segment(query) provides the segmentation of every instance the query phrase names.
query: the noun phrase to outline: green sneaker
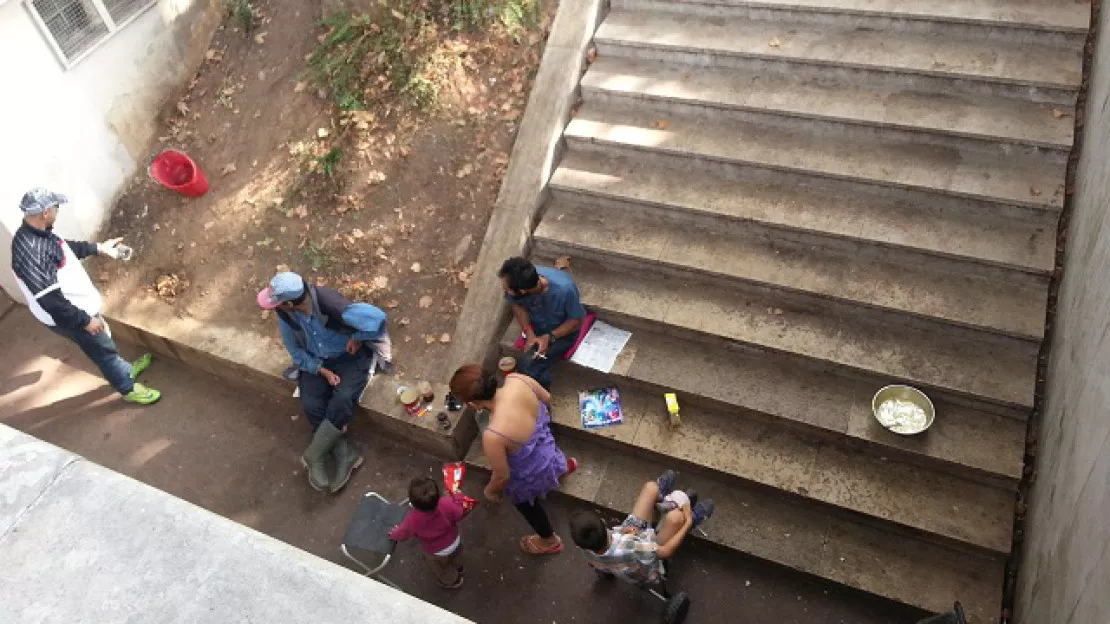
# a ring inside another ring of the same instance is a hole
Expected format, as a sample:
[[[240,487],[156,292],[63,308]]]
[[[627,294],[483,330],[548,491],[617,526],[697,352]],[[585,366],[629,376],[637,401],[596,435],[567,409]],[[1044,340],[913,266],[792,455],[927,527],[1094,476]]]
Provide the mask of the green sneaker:
[[[149,405],[158,401],[162,394],[157,390],[147,387],[140,383],[135,383],[131,392],[124,396],[124,400],[141,405]]]
[[[131,373],[130,375],[133,380],[138,378],[152,363],[152,353],[145,353],[132,363]]]

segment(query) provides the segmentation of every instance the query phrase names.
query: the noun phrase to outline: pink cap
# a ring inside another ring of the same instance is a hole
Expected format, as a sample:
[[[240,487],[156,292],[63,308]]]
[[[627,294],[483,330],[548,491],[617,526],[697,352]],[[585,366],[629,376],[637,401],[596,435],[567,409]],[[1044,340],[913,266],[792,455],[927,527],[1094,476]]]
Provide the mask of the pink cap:
[[[276,308],[280,302],[276,301],[273,295],[273,288],[270,286],[267,287],[259,291],[257,297],[257,302],[261,309],[271,310]]]

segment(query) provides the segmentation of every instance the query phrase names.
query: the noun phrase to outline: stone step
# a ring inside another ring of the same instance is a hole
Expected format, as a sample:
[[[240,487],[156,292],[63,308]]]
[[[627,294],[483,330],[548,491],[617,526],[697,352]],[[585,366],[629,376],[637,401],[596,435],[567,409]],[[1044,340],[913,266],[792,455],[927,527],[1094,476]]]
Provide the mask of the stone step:
[[[937,33],[943,31],[945,36],[984,40],[1082,45],[1090,20],[1090,7],[1078,2],[1064,3],[1034,0],[681,0],[613,0],[612,8],[623,11],[669,11],[711,17],[742,18],[792,22],[844,28],[860,27],[887,32]]]
[[[679,487],[696,489],[704,496],[716,500],[716,514],[704,527],[712,543],[807,573],[934,612],[950,608],[952,601],[959,599],[968,610],[973,624],[997,621],[1004,576],[1004,563],[990,558],[957,551],[877,526],[841,516],[764,488],[725,478],[691,472],[680,474]],[[580,461],[579,471],[565,482],[562,492],[581,501],[623,514],[628,513],[642,484],[672,466],[668,463],[616,451],[609,446],[570,436],[559,436],[560,448]],[[489,472],[478,439],[467,458],[471,466]],[[571,543],[565,556],[577,556]]]
[[[682,337],[694,334],[709,342],[724,342],[773,354],[808,359],[822,368],[846,369],[841,373],[859,377],[875,389],[898,381],[918,387],[935,397],[972,405],[985,403],[1012,409],[1014,414],[1025,414],[1032,408],[1038,355],[1037,344],[1014,340],[981,340],[964,332],[942,333],[880,322],[846,310],[811,310],[786,304],[772,293],[707,287],[704,282],[657,275],[590,260],[578,257],[574,270],[584,304],[595,310]]]
[[[676,390],[686,402],[818,436],[847,448],[1012,491],[1021,477],[1026,423],[1014,415],[1027,415],[1029,411],[1000,413],[964,403],[940,393],[929,392],[938,417],[926,435],[901,437],[884,429],[874,419],[870,402],[878,388],[898,380],[845,374],[841,368],[818,361],[747,348],[662,329],[658,323],[593,307],[605,321],[633,332],[629,343],[611,372],[620,383],[652,388],[657,393]],[[503,346],[507,351],[518,332],[511,328]],[[588,278],[581,281],[584,288],[590,289]]]
[[[846,79],[914,91],[1009,97],[1073,105],[1082,74],[1081,46],[1056,46],[1037,43],[961,39],[944,35],[944,28],[933,34],[910,33],[841,26],[823,26],[785,21],[771,21],[713,17],[669,11],[632,11],[613,9],[599,28],[594,39],[600,57],[615,56],[659,60],[703,66],[742,68],[758,72],[801,74],[805,77],[822,77],[828,83]]]
[[[853,132],[867,136],[879,133],[894,140],[923,142],[960,149],[992,150],[996,155],[1006,156],[1017,151],[1042,152],[1057,160],[1065,158],[1071,147],[1074,123],[1072,108],[1018,100],[906,91],[845,84],[829,85],[813,80],[734,69],[701,68],[612,57],[597,59],[580,83],[585,99],[607,102],[637,99],[649,101],[669,112],[683,113],[692,107],[702,113],[740,120],[822,132],[834,123],[838,132]]]
[[[912,268],[885,260],[881,254],[846,255],[815,247],[801,247],[765,238],[745,237],[734,231],[696,227],[678,222],[656,222],[645,217],[629,218],[618,211],[599,211],[588,206],[557,204],[549,207],[534,235],[538,253],[550,257],[566,254],[608,261],[619,261],[649,272],[665,272],[684,277],[697,277],[731,287],[751,285],[779,291],[819,309],[824,299],[840,305],[859,306],[858,315],[877,313],[887,318],[912,320],[918,325],[939,330],[950,325],[1034,341],[1043,336],[1047,286],[1039,277],[1024,281],[989,280],[932,271],[927,267]]]
[[[1055,258],[1055,216],[1034,220],[998,218],[972,206],[946,210],[855,194],[849,197],[832,193],[828,188],[808,188],[790,181],[735,179],[659,164],[649,160],[569,151],[548,183],[556,200],[589,203],[602,210],[637,209],[646,214],[702,223],[718,220],[812,244],[834,244],[838,249],[855,245],[887,247],[888,257],[914,266],[938,256],[962,262],[962,273],[975,273],[978,264],[1047,276],[1053,271]]]
[[[986,554],[1005,555],[1011,548],[1015,489],[1000,489],[916,466],[882,459],[738,414],[687,404],[682,409],[683,426],[672,432],[662,395],[619,384],[625,424],[596,430],[582,429],[577,392],[615,384],[605,375],[579,368],[568,371],[566,367],[557,374],[552,389],[552,418],[558,429],[572,435],[605,438],[620,452],[652,456],[660,460],[674,459],[696,469],[738,479],[855,514],[895,524],[917,537],[960,548],[969,546]]]
[[[815,177],[864,184],[898,199],[903,189],[932,194],[1058,212],[1063,202],[1065,165],[1040,159],[998,158],[964,150],[926,145],[801,132],[698,115],[681,115],[661,110],[645,102],[632,102],[622,106],[607,106],[587,101],[568,125],[563,136],[572,149],[633,153],[662,153],[740,168],[750,167],[779,170]]]

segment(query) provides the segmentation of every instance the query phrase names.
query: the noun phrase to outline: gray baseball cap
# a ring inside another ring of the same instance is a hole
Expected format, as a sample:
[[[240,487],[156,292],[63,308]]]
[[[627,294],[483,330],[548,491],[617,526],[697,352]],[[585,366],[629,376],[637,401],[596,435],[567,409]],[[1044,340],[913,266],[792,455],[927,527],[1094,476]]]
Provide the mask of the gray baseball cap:
[[[68,198],[64,195],[56,193],[44,188],[38,187],[26,192],[23,196],[20,203],[20,207],[25,216],[31,216],[39,215],[47,211],[52,207],[68,203]]]

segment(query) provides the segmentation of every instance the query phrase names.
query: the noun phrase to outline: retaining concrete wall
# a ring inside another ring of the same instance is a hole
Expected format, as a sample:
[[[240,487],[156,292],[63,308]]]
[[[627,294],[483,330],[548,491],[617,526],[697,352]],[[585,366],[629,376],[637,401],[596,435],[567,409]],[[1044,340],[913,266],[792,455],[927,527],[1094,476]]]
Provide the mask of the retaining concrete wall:
[[[1096,48],[1090,79],[1082,146],[1067,239],[1067,249],[1051,348],[1043,416],[1040,425],[1035,479],[1029,496],[1023,562],[1020,572],[1016,606],[1017,621],[1027,624],[1090,624],[1110,622],[1110,522],[1106,521],[1110,503],[1110,267],[1110,40],[1104,34]],[[1103,34],[1110,24],[1110,12],[1103,10],[1098,28]]]
[[[540,211],[547,197],[547,183],[557,162],[563,133],[579,95],[578,83],[587,66],[586,53],[607,4],[601,0],[563,0],[560,4],[511,154],[508,168],[483,240],[473,279],[457,324],[449,356],[445,359],[441,377],[447,379],[459,365],[474,362],[493,363],[500,339],[508,324],[509,308],[504,302],[502,285],[496,274],[503,261],[509,257],[528,254],[531,247],[532,233],[540,217]]]
[[[0,424],[0,590],[0,622],[28,624],[65,622],[73,624],[235,622],[299,623],[316,622],[464,623],[468,621],[434,606],[27,435]]]

